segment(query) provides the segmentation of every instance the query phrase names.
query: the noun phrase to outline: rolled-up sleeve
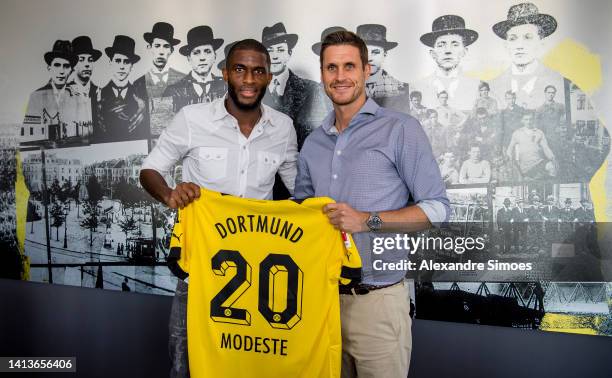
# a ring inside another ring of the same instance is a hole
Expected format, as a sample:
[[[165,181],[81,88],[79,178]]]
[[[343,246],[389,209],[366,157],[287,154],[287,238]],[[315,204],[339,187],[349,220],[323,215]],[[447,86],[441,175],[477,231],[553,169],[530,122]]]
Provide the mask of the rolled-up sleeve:
[[[163,132],[160,136],[156,145],[143,162],[142,169],[152,169],[163,175],[169,172],[176,163],[181,160],[188,150],[190,145],[190,128],[183,109],[176,115],[169,126]]]
[[[446,189],[428,139],[421,126],[416,119],[410,119],[402,129],[397,150],[398,158],[398,170],[409,190],[416,205],[420,207],[434,226],[438,226],[442,223],[447,221],[450,215],[450,205],[446,193]]]

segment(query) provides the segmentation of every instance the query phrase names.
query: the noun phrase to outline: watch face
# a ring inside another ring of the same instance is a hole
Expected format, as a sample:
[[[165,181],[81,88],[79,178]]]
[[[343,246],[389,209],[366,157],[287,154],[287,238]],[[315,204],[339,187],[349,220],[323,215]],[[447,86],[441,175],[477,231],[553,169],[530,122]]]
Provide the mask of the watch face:
[[[367,223],[367,224],[371,231],[376,231],[380,229],[382,224],[382,220],[381,219],[377,214],[373,214],[368,218]]]

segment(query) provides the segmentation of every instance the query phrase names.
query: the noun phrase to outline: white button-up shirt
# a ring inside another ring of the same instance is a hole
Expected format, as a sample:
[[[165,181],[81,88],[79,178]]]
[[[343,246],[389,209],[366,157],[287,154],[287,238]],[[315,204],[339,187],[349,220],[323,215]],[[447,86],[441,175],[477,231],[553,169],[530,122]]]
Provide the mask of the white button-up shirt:
[[[296,134],[292,121],[288,116],[262,104],[262,116],[247,139],[241,132],[236,119],[228,113],[222,98],[212,102],[185,106],[176,115],[170,125],[161,135],[156,146],[144,161],[142,168],[155,170],[164,175],[168,174],[175,164],[182,161],[182,182],[191,182],[211,190],[246,198],[271,199],[275,175],[277,171],[286,186],[293,195],[296,173],[297,149]]]

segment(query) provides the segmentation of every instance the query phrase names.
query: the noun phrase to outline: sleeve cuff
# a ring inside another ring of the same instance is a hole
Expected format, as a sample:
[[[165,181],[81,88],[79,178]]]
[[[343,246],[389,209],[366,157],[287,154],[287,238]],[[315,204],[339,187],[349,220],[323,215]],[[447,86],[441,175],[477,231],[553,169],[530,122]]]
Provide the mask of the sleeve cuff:
[[[433,226],[438,227],[448,219],[447,208],[442,202],[435,200],[424,200],[417,203],[416,205],[421,208],[428,218],[430,222]]]

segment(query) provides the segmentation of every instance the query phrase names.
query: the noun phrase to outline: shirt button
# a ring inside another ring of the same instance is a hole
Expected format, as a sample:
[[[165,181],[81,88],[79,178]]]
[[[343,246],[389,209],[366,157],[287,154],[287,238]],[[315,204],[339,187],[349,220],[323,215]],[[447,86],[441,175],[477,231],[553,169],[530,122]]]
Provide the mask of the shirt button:
[[[245,170],[241,170],[241,174],[244,174],[245,172]]]
[[[244,146],[242,148],[243,150],[247,150],[245,149],[248,147]]]
[[[338,175],[337,177],[337,174],[333,174],[332,177],[333,179],[337,179]]]
[[[341,153],[341,150],[337,150],[336,154],[337,152],[337,155],[341,155],[342,151]]]

